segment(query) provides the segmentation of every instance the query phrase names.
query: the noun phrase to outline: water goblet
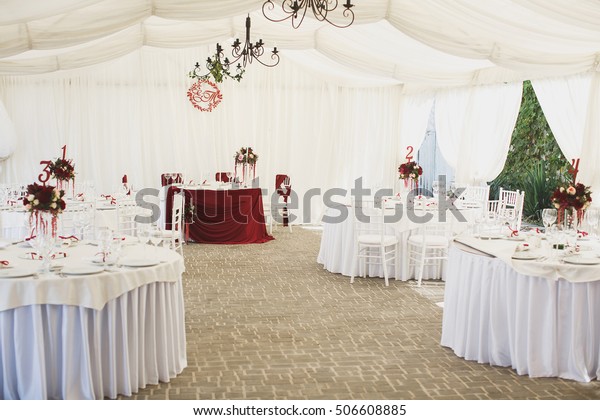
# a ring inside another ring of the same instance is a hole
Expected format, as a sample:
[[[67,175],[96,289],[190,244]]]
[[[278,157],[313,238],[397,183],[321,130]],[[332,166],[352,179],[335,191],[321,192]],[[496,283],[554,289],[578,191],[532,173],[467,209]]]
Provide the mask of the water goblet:
[[[97,241],[98,239],[98,244],[103,265],[104,269],[106,267],[108,258],[110,253],[111,244],[113,237],[113,233],[110,227],[102,226],[97,229],[96,236]]]
[[[554,224],[557,218],[557,210],[553,208],[547,208],[542,210],[542,221],[544,225],[545,229],[545,231],[548,231],[549,227]]]

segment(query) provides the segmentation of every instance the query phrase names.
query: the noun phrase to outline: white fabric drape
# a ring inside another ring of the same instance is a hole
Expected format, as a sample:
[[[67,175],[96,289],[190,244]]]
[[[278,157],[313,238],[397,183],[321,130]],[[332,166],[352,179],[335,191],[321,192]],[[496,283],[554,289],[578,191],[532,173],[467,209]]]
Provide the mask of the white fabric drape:
[[[291,30],[289,22],[273,23],[264,18],[261,11],[264,0],[145,0],[61,0],[50,2],[38,0],[21,1],[9,0],[3,2],[0,17],[0,75],[41,73],[86,66],[102,61],[113,60],[143,46],[179,48],[210,44],[234,36],[243,37],[245,17],[249,12],[252,17],[252,34],[277,44],[282,49],[315,49],[344,66],[356,68],[368,75],[384,75],[403,82],[405,91],[412,92],[433,87],[485,84],[587,72],[594,67],[600,50],[599,24],[600,4],[590,1],[577,2],[575,6],[564,0],[547,7],[538,0],[490,0],[483,2],[475,0],[432,0],[417,2],[410,0],[362,0],[354,7],[355,23],[342,31],[307,17],[300,30]],[[341,7],[329,16],[333,21],[342,20]],[[277,15],[281,3],[277,2],[273,14]]]
[[[15,128],[3,104],[2,100],[0,100],[0,162],[8,158],[12,155],[14,151],[16,146],[17,136]]]
[[[600,118],[597,117],[600,115],[600,72],[595,72],[592,77],[590,88],[590,93],[588,103],[584,133],[584,139],[582,149],[582,157],[579,167],[578,181],[590,186],[594,192],[600,191],[600,168],[598,164],[600,160],[600,147],[598,147],[598,139],[600,139]]]
[[[581,157],[591,80],[591,74],[587,73],[563,78],[552,78],[531,81],[533,88],[549,125],[562,152],[568,160]]]
[[[438,92],[435,103],[436,133],[440,149],[446,161],[456,170],[455,179],[457,184],[474,185],[493,180],[502,170],[508,153],[511,137],[519,111],[522,93],[522,83],[509,83],[511,84],[492,85],[455,89]]]
[[[532,83],[541,106],[553,133],[562,152],[570,163],[574,159],[580,159],[577,181],[591,186],[593,191],[597,191],[600,187],[600,171],[597,164],[599,157],[598,139],[600,135],[600,121],[597,117],[600,113],[600,72],[593,72],[561,78],[537,80]]]
[[[2,164],[3,171],[0,183],[28,183],[34,181],[41,170],[40,161],[59,157],[62,145],[67,144],[67,155],[74,160],[77,175],[76,185],[86,181],[94,181],[97,193],[111,193],[118,187],[123,174],[127,174],[134,187],[159,186],[160,173],[177,171],[196,181],[214,178],[214,171],[233,170],[233,153],[242,146],[253,146],[259,155],[257,175],[261,177],[261,187],[273,190],[275,173],[288,173],[291,177],[294,192],[301,196],[306,189],[319,187],[323,190],[336,186],[350,189],[357,177],[363,177],[365,184],[392,187],[397,161],[395,149],[399,143],[398,118],[410,121],[412,106],[403,106],[402,87],[388,83],[381,87],[371,86],[368,79],[350,72],[336,84],[330,83],[283,53],[281,64],[271,70],[254,64],[241,82],[227,81],[221,86],[224,100],[212,113],[202,113],[192,107],[185,94],[192,81],[186,75],[196,62],[209,54],[208,47],[179,50],[143,49],[115,61],[84,70],[45,75],[0,78],[0,98],[4,103],[21,139],[13,156]],[[316,221],[321,212],[317,199],[313,199],[312,221]],[[297,216],[302,209],[292,210]]]

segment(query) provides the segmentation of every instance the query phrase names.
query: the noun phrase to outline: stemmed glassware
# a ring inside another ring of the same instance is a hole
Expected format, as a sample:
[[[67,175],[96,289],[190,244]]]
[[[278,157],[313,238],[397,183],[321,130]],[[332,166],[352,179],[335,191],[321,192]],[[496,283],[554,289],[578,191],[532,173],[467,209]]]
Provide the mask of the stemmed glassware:
[[[150,232],[149,225],[146,223],[137,223],[136,226],[136,231],[139,243],[143,245],[147,244],[150,238]]]
[[[597,237],[596,233],[600,220],[600,209],[596,208],[588,208],[585,213],[584,220],[589,227],[590,231],[590,235]]]
[[[102,226],[97,229],[96,238],[98,241],[99,248],[102,259],[103,267],[106,267],[107,263],[111,250],[111,245],[113,238],[113,233],[111,229],[105,226]]]
[[[557,210],[553,208],[547,208],[542,210],[542,221],[544,225],[545,229],[545,232],[548,232],[549,227],[554,224],[557,218]]]
[[[163,240],[163,233],[156,223],[154,223],[149,226],[149,234],[150,232],[149,238],[151,243],[154,247],[154,255],[156,259],[157,257],[157,249],[160,244]]]

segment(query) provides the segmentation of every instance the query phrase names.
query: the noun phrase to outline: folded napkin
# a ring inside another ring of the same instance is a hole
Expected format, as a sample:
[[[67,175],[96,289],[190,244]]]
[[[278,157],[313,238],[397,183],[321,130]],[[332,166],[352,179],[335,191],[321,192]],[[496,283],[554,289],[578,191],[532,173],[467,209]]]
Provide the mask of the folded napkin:
[[[524,243],[517,245],[517,246],[515,250],[517,252],[521,252],[530,250],[531,248],[529,244],[530,243]]]
[[[105,198],[106,200],[110,200],[110,204],[113,205],[117,204],[116,203],[116,199],[111,195],[106,195],[102,194],[101,197]]]

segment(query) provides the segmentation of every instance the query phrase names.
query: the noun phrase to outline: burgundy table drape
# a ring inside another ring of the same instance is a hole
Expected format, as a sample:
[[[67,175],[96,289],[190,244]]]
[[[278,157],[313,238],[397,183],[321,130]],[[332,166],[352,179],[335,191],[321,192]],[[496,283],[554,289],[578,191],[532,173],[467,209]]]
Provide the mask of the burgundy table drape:
[[[192,203],[195,208],[193,222],[187,226],[189,230],[189,237],[192,241],[200,243],[225,244],[238,244],[263,243],[275,239],[267,233],[264,215],[263,202],[260,189],[222,190],[212,190],[204,189],[192,190],[184,189],[186,203]],[[166,209],[166,228],[170,230],[172,202],[174,193],[179,192],[181,188],[175,187],[170,187],[167,194]]]
[[[223,182],[228,183],[226,182],[231,182],[231,180],[227,174],[227,172],[217,172],[215,175],[215,180],[219,182]]]

